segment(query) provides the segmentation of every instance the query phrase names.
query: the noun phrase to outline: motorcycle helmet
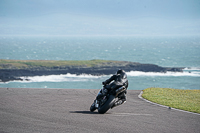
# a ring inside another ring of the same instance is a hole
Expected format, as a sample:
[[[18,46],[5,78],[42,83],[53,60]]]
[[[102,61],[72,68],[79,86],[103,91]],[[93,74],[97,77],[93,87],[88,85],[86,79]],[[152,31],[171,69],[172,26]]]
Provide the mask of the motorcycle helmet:
[[[117,71],[117,75],[121,75],[121,73],[124,73],[124,70],[120,69]]]

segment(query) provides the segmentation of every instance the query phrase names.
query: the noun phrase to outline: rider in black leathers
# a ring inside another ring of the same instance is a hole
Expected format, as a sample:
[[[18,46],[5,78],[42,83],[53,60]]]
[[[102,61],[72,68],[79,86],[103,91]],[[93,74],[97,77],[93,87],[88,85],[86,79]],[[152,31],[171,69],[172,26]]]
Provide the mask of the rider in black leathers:
[[[119,99],[119,100],[115,102],[115,103],[111,108],[115,107],[116,106],[120,105],[126,102],[126,96],[128,85],[128,81],[127,76],[124,70],[120,69],[119,69],[116,74],[110,77],[110,78],[103,82],[101,83],[106,87],[103,90],[102,94],[98,95],[96,99],[97,99],[109,91],[114,90],[112,89],[116,90],[120,87],[124,86],[126,88],[125,91],[122,92],[118,95]]]

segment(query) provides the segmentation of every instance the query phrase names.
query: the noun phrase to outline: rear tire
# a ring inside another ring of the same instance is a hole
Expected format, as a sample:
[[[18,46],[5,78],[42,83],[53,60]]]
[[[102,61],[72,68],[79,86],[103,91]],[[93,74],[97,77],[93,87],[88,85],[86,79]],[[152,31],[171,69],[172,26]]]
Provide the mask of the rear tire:
[[[107,112],[113,105],[115,101],[115,96],[111,95],[110,95],[109,99],[106,101],[104,105],[98,108],[98,112],[101,114],[103,114]]]

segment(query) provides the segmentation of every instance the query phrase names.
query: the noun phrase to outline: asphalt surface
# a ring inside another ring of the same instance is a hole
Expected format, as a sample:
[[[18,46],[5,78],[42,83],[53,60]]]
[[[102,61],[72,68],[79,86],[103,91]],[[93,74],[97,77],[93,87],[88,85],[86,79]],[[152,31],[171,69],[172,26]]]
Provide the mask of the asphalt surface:
[[[132,90],[128,90],[127,101],[126,103],[110,110],[105,114],[98,114],[97,111],[93,112],[93,113],[89,111],[90,106],[97,94],[98,90],[88,89],[32,89],[0,88],[0,133],[69,133],[109,133],[170,133],[200,133],[200,115],[197,115],[164,108],[147,102],[137,97],[141,91]]]

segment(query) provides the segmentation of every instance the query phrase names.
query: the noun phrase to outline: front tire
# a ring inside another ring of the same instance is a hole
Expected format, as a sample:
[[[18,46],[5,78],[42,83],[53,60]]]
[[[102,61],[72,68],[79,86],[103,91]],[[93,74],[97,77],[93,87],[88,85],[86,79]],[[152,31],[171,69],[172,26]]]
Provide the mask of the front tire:
[[[115,101],[115,96],[111,95],[110,95],[108,100],[106,101],[104,105],[99,107],[98,110],[99,113],[102,114],[106,113],[113,105]]]
[[[95,104],[93,103],[90,108],[90,111],[93,112],[96,110]]]

